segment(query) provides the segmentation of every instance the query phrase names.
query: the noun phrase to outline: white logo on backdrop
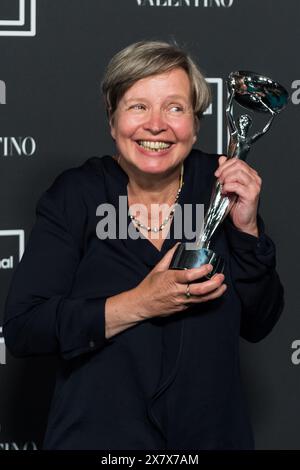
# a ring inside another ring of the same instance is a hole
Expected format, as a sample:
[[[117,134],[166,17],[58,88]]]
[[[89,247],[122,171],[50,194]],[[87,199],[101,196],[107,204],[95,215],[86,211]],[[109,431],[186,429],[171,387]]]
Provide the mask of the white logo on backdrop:
[[[12,254],[9,258],[6,258],[0,259],[0,269],[6,270],[7,269],[13,269],[14,265],[13,256]]]
[[[25,233],[23,229],[17,229],[15,230],[0,230],[0,237],[2,236],[6,237],[9,236],[9,237],[13,236],[17,236],[18,238],[18,254],[19,260],[20,262],[23,255],[25,246]]]
[[[17,4],[16,15],[15,19],[10,19],[0,18],[0,36],[36,36],[36,0],[18,0]]]
[[[183,7],[181,6],[190,7],[199,7],[208,8],[212,7],[225,8],[230,8],[233,4],[234,0],[137,0],[138,7],[139,6],[165,7]]]
[[[25,235],[24,230],[20,229],[15,230],[0,230],[0,237],[2,236],[6,237],[17,236],[18,238],[18,257],[20,262],[23,255],[25,246]],[[6,351],[4,339],[2,335],[2,327],[0,327],[0,364],[6,364]],[[7,269],[13,267],[13,255],[8,258],[0,260],[0,269]]]
[[[223,153],[223,78],[206,78],[207,82],[213,85],[216,85],[217,89],[217,100],[216,98],[217,105],[217,109],[214,111],[211,104],[204,114],[209,115],[216,114],[217,138],[217,153]]]
[[[296,80],[292,82],[291,88],[294,90],[291,95],[291,99],[292,103],[296,105],[300,104],[300,80]]]
[[[37,146],[34,138],[30,136],[22,137],[23,136],[14,137],[0,136],[0,156],[6,157],[11,156],[30,156],[34,155]],[[6,104],[6,85],[4,81],[0,80],[0,104]]]
[[[0,442],[0,450],[13,450],[17,451],[21,450],[25,451],[38,450],[36,443],[32,441],[23,443],[11,442]]]
[[[3,336],[2,335],[2,327],[0,327],[0,365],[5,365],[6,363],[6,350]]]
[[[0,104],[6,104],[6,85],[4,81],[2,80],[0,80]]]
[[[295,365],[299,365],[300,363],[300,340],[294,340],[291,346],[291,347],[294,351],[291,356],[291,362]]]
[[[0,137],[0,156],[6,157],[15,156],[31,156],[35,154],[36,148],[36,143],[33,137],[29,136],[24,137],[18,136],[20,137],[8,137]]]

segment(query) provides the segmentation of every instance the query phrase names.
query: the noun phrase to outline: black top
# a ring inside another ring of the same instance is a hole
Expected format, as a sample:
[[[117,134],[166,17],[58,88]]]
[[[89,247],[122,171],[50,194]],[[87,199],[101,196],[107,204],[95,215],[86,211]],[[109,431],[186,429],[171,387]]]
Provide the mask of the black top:
[[[179,449],[253,449],[253,438],[241,387],[239,364],[239,335],[252,342],[258,341],[270,333],[283,308],[283,290],[275,269],[275,245],[264,232],[263,222],[259,216],[259,238],[237,231],[227,217],[210,246],[226,260],[225,274],[227,290],[222,297],[205,303],[195,304],[185,311],[166,317],[150,318],[106,340],[104,311],[106,298],[137,286],[175,242],[172,228],[160,251],[146,238],[100,240],[96,234],[96,226],[100,219],[96,214],[97,206],[106,202],[114,204],[118,213],[119,195],[127,195],[128,176],[111,156],[89,158],[82,166],[63,171],[38,201],[36,213],[37,218],[21,261],[14,273],[5,307],[4,337],[8,348],[14,356],[53,354],[61,357],[44,445],[44,449],[141,449],[148,450]],[[218,163],[217,156],[193,150],[184,162],[184,184],[178,203],[208,204]]]

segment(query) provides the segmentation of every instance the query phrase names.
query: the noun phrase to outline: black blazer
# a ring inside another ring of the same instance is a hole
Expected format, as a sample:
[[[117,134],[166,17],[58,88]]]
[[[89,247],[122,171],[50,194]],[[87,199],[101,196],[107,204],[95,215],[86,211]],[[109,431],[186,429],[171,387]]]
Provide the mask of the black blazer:
[[[226,219],[216,235],[212,247],[225,258],[227,291],[221,298],[193,306],[184,312],[146,320],[109,339],[105,338],[105,302],[108,297],[135,287],[175,243],[172,223],[170,234],[159,251],[146,238],[101,240],[96,236],[96,226],[100,219],[96,214],[97,205],[107,202],[114,204],[118,214],[118,195],[127,196],[127,175],[111,156],[89,158],[82,166],[63,171],[38,201],[36,212],[37,218],[21,261],[14,273],[5,307],[4,335],[8,349],[17,357],[51,354],[61,357],[44,445],[44,449],[100,449],[104,450],[225,449],[253,449],[254,443],[241,384],[239,366],[239,335],[254,343],[270,333],[283,308],[283,290],[275,270],[275,246],[266,234],[260,217],[259,238],[240,232]],[[184,184],[178,203],[208,204],[218,157],[193,150],[185,161]]]

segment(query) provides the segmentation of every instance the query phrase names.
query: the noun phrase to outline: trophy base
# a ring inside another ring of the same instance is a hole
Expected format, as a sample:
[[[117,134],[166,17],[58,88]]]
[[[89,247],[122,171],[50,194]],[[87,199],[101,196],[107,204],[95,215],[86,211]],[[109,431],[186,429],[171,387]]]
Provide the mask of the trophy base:
[[[210,264],[213,266],[213,270],[203,278],[210,279],[215,273],[223,273],[225,263],[222,257],[211,250],[206,248],[192,249],[187,249],[185,243],[181,243],[177,248],[174,254],[170,264],[169,269],[185,269],[196,268],[200,267],[205,264]],[[193,282],[200,282],[198,280]]]

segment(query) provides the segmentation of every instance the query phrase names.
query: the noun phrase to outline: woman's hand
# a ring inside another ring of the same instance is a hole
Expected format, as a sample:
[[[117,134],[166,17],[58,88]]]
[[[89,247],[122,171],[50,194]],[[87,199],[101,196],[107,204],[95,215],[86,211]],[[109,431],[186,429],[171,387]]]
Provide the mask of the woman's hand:
[[[226,291],[226,285],[223,283],[224,279],[224,274],[213,275],[212,279],[189,285],[189,291],[191,295],[189,298],[185,295],[187,291],[187,284],[197,279],[201,279],[211,271],[212,265],[204,265],[200,268],[194,268],[186,270],[178,270],[168,269],[177,245],[170,249],[162,259],[133,291],[135,296],[139,313],[142,319],[160,316],[167,316],[171,314],[185,310],[192,304],[205,302],[221,296]]]
[[[219,297],[226,291],[226,286],[223,282],[225,278],[223,274],[214,275],[212,279],[195,283],[190,282],[202,278],[209,273],[212,267],[211,265],[204,265],[200,268],[194,268],[186,270],[176,270],[168,269],[172,258],[178,244],[171,248],[161,260],[143,280],[134,288],[108,298],[105,304],[105,336],[107,339],[137,324],[142,321],[153,317],[166,316],[185,310],[192,304],[206,302]],[[191,295],[189,298],[185,295],[187,291],[187,284],[189,284],[189,291]]]
[[[228,159],[224,156],[219,157],[219,167],[215,174],[222,186],[222,194],[230,196],[233,193],[238,196],[229,214],[235,227],[239,230],[258,237],[257,214],[258,204],[262,181],[257,172],[243,161],[235,158]]]

